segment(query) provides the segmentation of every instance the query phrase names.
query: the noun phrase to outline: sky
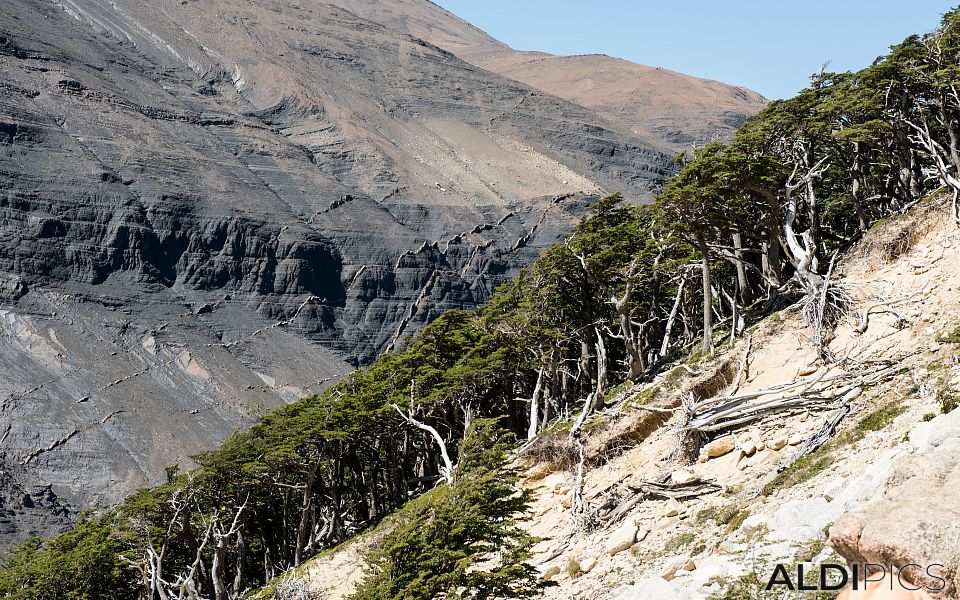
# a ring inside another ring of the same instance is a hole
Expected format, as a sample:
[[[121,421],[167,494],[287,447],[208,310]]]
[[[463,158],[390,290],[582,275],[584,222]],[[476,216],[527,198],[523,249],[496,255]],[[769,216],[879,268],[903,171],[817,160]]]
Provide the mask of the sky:
[[[800,91],[827,60],[828,70],[837,71],[861,69],[909,35],[934,30],[942,14],[957,4],[957,0],[658,0],[435,0],[439,5],[518,50],[536,50],[564,55],[600,53],[750,88],[771,99],[787,98]]]

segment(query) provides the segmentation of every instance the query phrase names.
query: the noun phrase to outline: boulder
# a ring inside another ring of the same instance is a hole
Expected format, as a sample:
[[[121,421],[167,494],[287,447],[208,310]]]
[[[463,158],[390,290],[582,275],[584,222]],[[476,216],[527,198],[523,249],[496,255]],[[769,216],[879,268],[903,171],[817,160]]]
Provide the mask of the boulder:
[[[541,581],[548,581],[550,580],[561,572],[560,566],[554,565],[547,568],[541,576]]]
[[[684,597],[678,589],[662,578],[658,577],[651,578],[642,580],[630,586],[619,587],[612,591],[608,598],[611,600],[679,600]]]
[[[672,498],[667,501],[666,505],[666,509],[664,515],[666,517],[674,517],[680,514],[683,510],[683,506],[680,502]]]
[[[859,509],[840,516],[830,529],[830,545],[849,562],[906,565],[944,565],[933,569],[932,576],[923,569],[907,569],[903,576],[916,585],[938,587],[943,584],[934,576],[943,576],[947,587],[934,597],[954,598],[960,590],[960,507],[956,500],[956,490],[960,488],[960,448],[955,437],[950,447],[936,447],[928,451],[902,456],[894,465],[884,497]]]
[[[636,543],[636,536],[639,528],[633,520],[626,520],[617,529],[612,532],[607,541],[606,546],[607,553],[612,556],[629,549]]]
[[[724,437],[716,439],[705,445],[702,449],[703,454],[707,459],[720,457],[733,451],[736,447],[736,442],[732,436],[724,436]]]
[[[598,559],[592,556],[590,557],[583,558],[578,561],[579,569],[581,573],[588,573],[594,569],[597,564]]]
[[[688,557],[678,557],[668,562],[662,570],[661,573],[661,578],[667,581],[671,581],[672,580],[682,573],[695,571],[696,567],[696,564],[694,560]]]

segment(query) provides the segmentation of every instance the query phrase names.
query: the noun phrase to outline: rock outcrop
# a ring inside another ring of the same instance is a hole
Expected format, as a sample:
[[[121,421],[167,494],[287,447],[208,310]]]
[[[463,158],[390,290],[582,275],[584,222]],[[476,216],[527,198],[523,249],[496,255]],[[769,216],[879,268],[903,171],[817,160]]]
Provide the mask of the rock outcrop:
[[[960,483],[960,411],[954,411],[917,426],[911,433],[909,445],[892,460],[880,499],[841,516],[830,529],[830,543],[837,552],[851,563],[883,565],[893,565],[904,570],[902,576],[916,585],[923,585],[929,590],[941,590],[937,597],[953,598],[960,589],[960,512],[955,495]]]

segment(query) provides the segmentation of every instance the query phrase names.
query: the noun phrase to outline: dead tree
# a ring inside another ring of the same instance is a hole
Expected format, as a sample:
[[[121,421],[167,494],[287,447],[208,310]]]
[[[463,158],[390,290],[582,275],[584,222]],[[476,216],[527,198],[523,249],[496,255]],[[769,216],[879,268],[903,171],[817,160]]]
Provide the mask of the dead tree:
[[[391,405],[404,421],[420,430],[425,432],[432,436],[438,447],[444,464],[440,469],[441,475],[449,485],[453,482],[453,472],[455,467],[451,460],[445,441],[438,431],[433,427],[417,420],[414,416],[415,407],[414,396],[414,381],[411,379],[410,390],[410,404],[409,413],[405,413],[395,404]]]

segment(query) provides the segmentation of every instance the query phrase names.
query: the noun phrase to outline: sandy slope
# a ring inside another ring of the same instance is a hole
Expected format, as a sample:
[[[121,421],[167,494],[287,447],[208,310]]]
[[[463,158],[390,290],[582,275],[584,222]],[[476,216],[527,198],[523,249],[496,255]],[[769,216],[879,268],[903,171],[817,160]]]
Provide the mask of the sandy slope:
[[[595,506],[615,484],[634,484],[669,473],[687,471],[720,484],[724,491],[687,501],[643,501],[622,519],[570,537],[571,525],[568,504],[572,473],[537,464],[530,467],[527,483],[536,493],[529,530],[545,539],[536,549],[535,563],[558,584],[547,591],[546,598],[704,598],[723,589],[724,582],[752,569],[765,578],[771,560],[824,560],[832,555],[824,531],[843,514],[883,497],[899,476],[895,468],[904,457],[935,461],[930,436],[960,438],[960,411],[933,417],[941,411],[933,392],[938,387],[960,388],[960,346],[935,342],[936,335],[960,325],[960,231],[946,220],[946,210],[937,203],[878,227],[841,263],[843,283],[856,295],[858,314],[879,300],[902,300],[892,305],[898,314],[874,312],[863,335],[855,331],[860,315],[841,325],[831,346],[834,355],[866,359],[897,356],[903,369],[892,379],[865,391],[853,403],[854,412],[841,425],[842,432],[879,407],[901,402],[907,409],[888,426],[842,448],[833,463],[809,481],[764,495],[760,491],[779,463],[792,454],[799,442],[819,429],[830,412],[804,412],[776,416],[734,432],[739,448],[752,444],[762,448],[741,460],[740,450],[689,466],[670,460],[676,444],[676,416],[660,427],[651,426],[648,411],[623,409],[608,424],[597,427],[591,449],[602,457],[585,482],[585,494]],[[694,369],[702,374],[664,379],[654,403],[669,407],[713,373],[735,374],[741,360],[748,357],[738,391],[747,393],[816,374],[816,355],[796,311],[787,310],[752,327],[747,338]],[[309,563],[306,578],[324,598],[342,598],[360,574],[358,562],[370,539],[362,539],[345,550]],[[734,528],[697,515],[709,507],[750,511]],[[625,528],[639,530],[641,540],[628,550],[610,554],[610,544]]]

